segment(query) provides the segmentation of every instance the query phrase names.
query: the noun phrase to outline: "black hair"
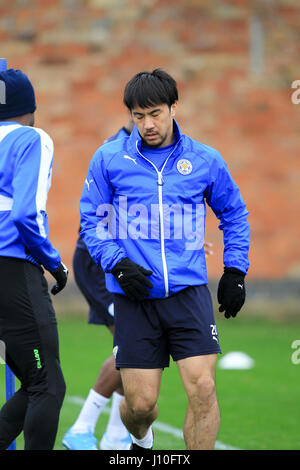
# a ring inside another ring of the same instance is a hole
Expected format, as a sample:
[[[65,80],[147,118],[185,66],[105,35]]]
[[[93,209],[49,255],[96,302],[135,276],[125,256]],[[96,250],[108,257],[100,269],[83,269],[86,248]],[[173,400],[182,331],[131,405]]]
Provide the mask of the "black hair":
[[[156,69],[151,72],[141,72],[135,75],[127,84],[124,91],[123,103],[124,103],[130,111],[136,106],[142,108],[146,108],[161,104],[167,104],[170,108],[178,99],[178,93],[176,81],[167,73],[160,69]]]

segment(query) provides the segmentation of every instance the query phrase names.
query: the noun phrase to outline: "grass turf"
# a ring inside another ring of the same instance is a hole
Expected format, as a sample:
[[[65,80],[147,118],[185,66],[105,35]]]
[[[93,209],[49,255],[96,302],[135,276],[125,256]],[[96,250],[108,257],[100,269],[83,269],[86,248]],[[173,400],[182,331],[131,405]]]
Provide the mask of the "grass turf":
[[[250,370],[223,370],[217,367],[217,390],[221,414],[221,423],[217,442],[242,449],[275,450],[300,449],[300,437],[298,429],[300,416],[299,397],[300,364],[293,364],[291,358],[294,351],[292,347],[293,340],[300,339],[299,323],[273,321],[268,318],[250,318],[241,314],[234,320],[226,320],[216,315],[220,342],[223,354],[232,351],[243,351],[254,359],[256,365]],[[103,361],[112,353],[112,336],[106,328],[87,324],[84,315],[58,316],[61,362],[67,386],[67,393],[61,414],[55,449],[62,449],[61,441],[66,430],[72,425],[82,406],[72,402],[71,397],[85,398],[95,381]],[[187,401],[179,376],[176,365],[172,362],[170,368],[164,371],[159,402],[159,421],[182,431]],[[155,449],[185,449],[183,438],[155,429]],[[108,411],[101,415],[96,428],[96,436],[100,439],[104,431],[108,418]],[[0,366],[0,405],[5,399],[4,366]],[[17,438],[17,449],[23,449],[23,436]]]

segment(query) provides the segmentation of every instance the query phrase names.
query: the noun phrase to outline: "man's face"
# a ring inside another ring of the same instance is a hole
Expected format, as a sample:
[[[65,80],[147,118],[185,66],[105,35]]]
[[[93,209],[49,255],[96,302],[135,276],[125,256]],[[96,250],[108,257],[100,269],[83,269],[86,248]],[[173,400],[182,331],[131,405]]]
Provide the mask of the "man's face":
[[[147,108],[142,108],[135,106],[131,111],[132,117],[145,144],[150,147],[163,147],[169,145],[173,142],[173,119],[177,105],[177,102],[170,107],[166,104],[155,105]]]

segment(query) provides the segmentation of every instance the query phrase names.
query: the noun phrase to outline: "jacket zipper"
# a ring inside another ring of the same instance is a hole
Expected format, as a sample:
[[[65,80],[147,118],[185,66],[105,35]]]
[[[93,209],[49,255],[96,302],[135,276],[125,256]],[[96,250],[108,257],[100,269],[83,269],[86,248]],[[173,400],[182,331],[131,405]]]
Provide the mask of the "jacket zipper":
[[[159,171],[152,161],[147,158],[139,151],[138,146],[138,139],[136,142],[136,149],[139,155],[151,164],[154,168],[157,174],[158,178],[157,184],[158,184],[159,213],[160,222],[161,242],[161,253],[162,257],[163,271],[165,290],[165,297],[169,296],[168,272],[165,252],[164,233],[163,206],[162,196],[162,192],[163,180],[162,173],[167,162],[176,149],[179,143],[179,141],[170,154],[166,159],[163,165],[161,170]]]
[[[169,293],[168,272],[167,268],[165,251],[164,234],[163,208],[162,195],[162,189],[163,183],[162,172],[157,172],[158,176],[158,186],[159,208],[160,220],[161,242],[161,250],[163,269],[165,288],[165,297],[168,297]]]

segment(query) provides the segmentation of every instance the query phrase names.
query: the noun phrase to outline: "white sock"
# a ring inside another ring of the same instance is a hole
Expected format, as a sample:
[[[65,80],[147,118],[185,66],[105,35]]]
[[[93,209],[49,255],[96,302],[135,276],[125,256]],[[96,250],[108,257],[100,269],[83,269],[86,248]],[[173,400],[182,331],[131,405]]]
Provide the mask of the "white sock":
[[[131,435],[132,441],[139,446],[145,448],[151,448],[153,445],[153,437],[152,426],[150,426],[144,438],[140,439],[135,438],[131,433]]]
[[[116,440],[120,440],[124,438],[128,435],[128,431],[124,425],[121,419],[120,414],[120,404],[124,397],[124,396],[114,391],[112,398],[112,402],[110,415],[106,430],[107,436],[110,440],[114,441]]]
[[[103,396],[91,389],[78,417],[73,426],[72,431],[76,433],[84,433],[90,431],[94,432],[97,421],[100,414],[110,399]]]

